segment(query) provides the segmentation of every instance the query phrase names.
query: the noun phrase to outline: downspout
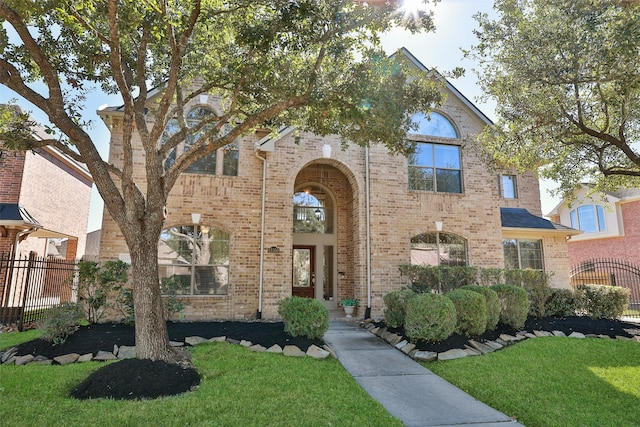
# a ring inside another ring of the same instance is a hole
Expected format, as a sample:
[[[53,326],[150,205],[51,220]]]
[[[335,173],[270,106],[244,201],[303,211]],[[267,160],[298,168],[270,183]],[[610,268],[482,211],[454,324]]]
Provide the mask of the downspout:
[[[262,188],[261,211],[261,220],[260,243],[259,273],[259,292],[258,307],[256,316],[257,320],[262,318],[262,305],[263,283],[264,257],[264,245],[265,223],[265,211],[266,189],[266,180],[267,162],[266,157],[261,157],[256,149],[255,156],[262,161],[263,165]]]
[[[366,252],[367,260],[366,258],[367,291],[367,306],[364,317],[366,319],[371,317],[371,256],[370,233],[370,188],[369,165],[369,148],[367,144],[365,148],[365,200],[366,208],[365,206],[366,214]]]

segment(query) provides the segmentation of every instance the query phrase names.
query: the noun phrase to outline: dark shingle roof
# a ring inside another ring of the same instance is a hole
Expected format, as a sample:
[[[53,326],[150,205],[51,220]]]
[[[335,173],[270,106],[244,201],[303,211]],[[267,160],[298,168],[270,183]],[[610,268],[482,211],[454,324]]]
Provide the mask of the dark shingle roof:
[[[519,228],[542,229],[549,229],[553,230],[558,228],[551,221],[534,215],[522,208],[500,208],[502,227]]]
[[[30,215],[24,207],[14,203],[0,203],[0,224],[3,223],[21,222],[33,225],[40,226],[39,222],[35,218]]]

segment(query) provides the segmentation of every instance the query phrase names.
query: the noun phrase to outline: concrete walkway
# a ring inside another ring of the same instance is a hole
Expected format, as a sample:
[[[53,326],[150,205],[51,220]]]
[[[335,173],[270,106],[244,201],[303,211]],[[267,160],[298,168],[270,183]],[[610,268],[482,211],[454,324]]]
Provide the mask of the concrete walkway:
[[[357,324],[343,321],[332,320],[324,339],[333,349],[344,368],[353,376],[360,386],[383,405],[391,415],[399,419],[407,426],[479,426],[512,427],[521,425],[505,415],[470,396],[447,382]]]

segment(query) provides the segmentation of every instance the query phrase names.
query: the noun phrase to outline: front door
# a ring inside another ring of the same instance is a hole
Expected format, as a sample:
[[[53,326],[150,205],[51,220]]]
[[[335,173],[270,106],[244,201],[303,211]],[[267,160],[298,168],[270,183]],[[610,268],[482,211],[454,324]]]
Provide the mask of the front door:
[[[315,246],[294,246],[293,251],[293,272],[292,295],[302,297],[315,298]]]

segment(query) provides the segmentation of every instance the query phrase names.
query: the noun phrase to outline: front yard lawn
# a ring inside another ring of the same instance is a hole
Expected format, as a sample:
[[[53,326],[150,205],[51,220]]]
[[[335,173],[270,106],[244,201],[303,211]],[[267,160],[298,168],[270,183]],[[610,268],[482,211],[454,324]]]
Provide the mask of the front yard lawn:
[[[591,338],[583,339],[546,337],[528,340],[503,350],[486,355],[442,362],[424,363],[426,367],[476,398],[514,418],[528,427],[566,426],[640,426],[640,411],[637,406],[640,401],[640,343],[634,342]]]
[[[68,397],[69,391],[93,371],[103,365],[98,362],[79,363],[63,366],[23,365],[0,366],[0,411],[2,425],[75,426],[273,426],[289,425],[312,426],[401,426],[400,422],[388,414],[384,408],[359,387],[353,378],[333,359],[320,360],[286,357],[279,354],[255,353],[241,346],[224,343],[200,344],[193,349],[193,361],[202,378],[201,384],[195,391],[172,397],[143,401],[117,401],[108,399],[81,401]],[[0,348],[5,348],[30,339],[18,334],[0,334]]]

